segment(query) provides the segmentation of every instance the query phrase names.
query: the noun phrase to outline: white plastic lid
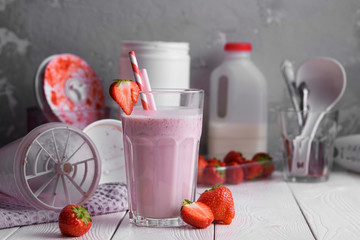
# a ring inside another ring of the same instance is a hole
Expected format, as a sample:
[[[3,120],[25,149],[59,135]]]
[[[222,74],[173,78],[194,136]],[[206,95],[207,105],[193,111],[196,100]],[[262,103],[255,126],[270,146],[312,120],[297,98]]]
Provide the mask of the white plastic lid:
[[[65,206],[69,204],[83,204],[95,191],[99,182],[101,170],[101,164],[99,155],[95,146],[91,139],[84,133],[80,130],[72,126],[62,123],[56,123],[52,122],[40,126],[36,128],[23,138],[15,153],[14,168],[15,180],[24,200],[35,208],[59,211]]]
[[[189,43],[185,42],[175,42],[153,41],[122,41],[122,56],[128,58],[128,53],[131,51],[135,51],[136,55],[145,55],[153,57],[151,58],[171,59],[175,58],[178,59],[184,58],[189,59]]]
[[[99,152],[102,163],[102,172],[100,180],[100,184],[102,183],[119,182],[126,182],[125,163],[122,124],[120,120],[108,119],[103,120],[99,120],[87,126],[83,131],[92,139],[96,146]]]

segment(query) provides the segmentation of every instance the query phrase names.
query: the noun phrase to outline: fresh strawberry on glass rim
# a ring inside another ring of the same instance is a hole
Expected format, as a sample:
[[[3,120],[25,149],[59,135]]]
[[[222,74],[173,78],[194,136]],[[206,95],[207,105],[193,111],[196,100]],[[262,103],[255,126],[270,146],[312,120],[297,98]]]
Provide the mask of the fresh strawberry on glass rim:
[[[133,81],[125,79],[115,79],[113,83],[110,85],[109,89],[109,93],[113,100],[118,103],[124,112],[128,115],[130,115],[133,109],[133,104],[136,103],[139,96],[139,92],[140,90],[137,84]]]
[[[58,221],[60,230],[62,234],[75,237],[81,236],[89,231],[90,228],[92,224],[92,222],[90,214],[88,213],[88,209],[83,207],[84,206],[72,205],[66,205],[68,206],[64,207],[60,213]]]

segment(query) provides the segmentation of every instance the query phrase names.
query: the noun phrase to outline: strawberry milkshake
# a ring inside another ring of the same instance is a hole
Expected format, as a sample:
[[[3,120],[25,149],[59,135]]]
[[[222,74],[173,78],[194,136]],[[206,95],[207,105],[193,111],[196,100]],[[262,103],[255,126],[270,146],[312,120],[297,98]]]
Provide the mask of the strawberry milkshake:
[[[190,105],[188,106],[174,106],[164,107],[157,103],[157,110],[144,110],[137,105],[130,115],[122,114],[125,158],[130,208],[130,221],[140,226],[174,226],[181,225],[180,210],[184,199],[194,200],[195,196],[197,165],[198,152],[202,127],[202,107],[203,91],[197,91],[202,96],[195,99],[200,102],[195,107],[191,98],[184,101],[180,100],[178,105]],[[160,101],[169,103],[175,101],[163,101],[166,96],[162,95]],[[153,92],[155,100],[158,95]]]

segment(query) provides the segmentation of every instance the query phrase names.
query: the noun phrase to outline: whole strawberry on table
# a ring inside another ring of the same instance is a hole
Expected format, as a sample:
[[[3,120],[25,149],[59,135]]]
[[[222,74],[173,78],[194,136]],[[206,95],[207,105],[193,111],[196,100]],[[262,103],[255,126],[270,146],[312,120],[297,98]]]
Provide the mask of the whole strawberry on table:
[[[91,226],[92,226],[92,222],[90,214],[88,213],[88,209],[83,207],[84,206],[72,205],[66,205],[68,206],[64,207],[60,213],[58,223],[59,221],[59,227],[62,234],[75,237],[81,236],[88,232]]]

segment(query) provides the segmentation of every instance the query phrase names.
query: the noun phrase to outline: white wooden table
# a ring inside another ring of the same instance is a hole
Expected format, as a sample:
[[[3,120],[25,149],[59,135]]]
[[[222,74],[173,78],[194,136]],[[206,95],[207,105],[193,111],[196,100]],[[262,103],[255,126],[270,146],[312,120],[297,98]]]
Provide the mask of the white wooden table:
[[[344,239],[348,240],[355,239],[360,239],[360,175],[342,171],[332,173],[329,182],[308,184],[302,183],[285,183],[278,172],[271,179],[267,180],[248,182],[233,186],[229,186],[234,196],[236,215],[231,225],[212,225],[206,229],[195,229],[189,226],[178,228],[151,228],[137,227],[129,223],[127,213],[123,212],[94,217],[92,229],[85,235],[76,239],[139,239],[143,240],[152,239],[160,240],[165,239],[224,239],[228,240],[235,239],[302,239]],[[58,239],[67,238],[60,234],[57,223],[48,223],[0,230],[0,239]],[[197,191],[202,192],[203,188]]]

